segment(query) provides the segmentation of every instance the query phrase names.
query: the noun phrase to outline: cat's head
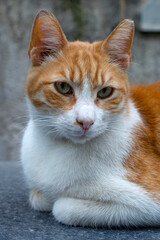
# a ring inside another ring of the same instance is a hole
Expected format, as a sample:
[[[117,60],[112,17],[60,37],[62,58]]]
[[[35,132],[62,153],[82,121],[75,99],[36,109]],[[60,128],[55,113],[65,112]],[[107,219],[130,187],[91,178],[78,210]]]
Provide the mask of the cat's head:
[[[134,31],[134,23],[130,20],[125,20],[118,25],[115,29],[105,40],[92,43],[75,41],[76,42],[68,42],[55,16],[46,11],[40,11],[35,20],[32,33],[29,50],[29,56],[32,62],[31,66],[28,73],[26,85],[26,92],[29,99],[29,105],[31,116],[35,123],[45,130],[45,133],[60,138],[65,138],[77,143],[83,143],[104,133],[111,131],[115,122],[118,123],[120,115],[127,114],[129,91],[128,79],[126,71],[131,61],[131,48]]]

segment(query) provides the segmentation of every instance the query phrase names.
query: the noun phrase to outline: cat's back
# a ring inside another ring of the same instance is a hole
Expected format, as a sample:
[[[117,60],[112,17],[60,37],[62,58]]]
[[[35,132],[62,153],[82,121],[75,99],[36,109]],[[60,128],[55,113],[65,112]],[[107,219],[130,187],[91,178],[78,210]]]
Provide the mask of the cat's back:
[[[155,151],[159,150],[158,151],[160,154],[160,81],[158,81],[153,83],[145,85],[136,85],[131,87],[131,97],[134,104],[140,114],[144,124],[143,129],[147,134],[147,139],[151,141],[150,142]]]
[[[153,124],[157,123],[158,119],[160,120],[160,81],[158,81],[153,83],[145,85],[139,85],[131,86],[131,97],[136,107],[139,111],[142,117],[148,124],[153,126]]]

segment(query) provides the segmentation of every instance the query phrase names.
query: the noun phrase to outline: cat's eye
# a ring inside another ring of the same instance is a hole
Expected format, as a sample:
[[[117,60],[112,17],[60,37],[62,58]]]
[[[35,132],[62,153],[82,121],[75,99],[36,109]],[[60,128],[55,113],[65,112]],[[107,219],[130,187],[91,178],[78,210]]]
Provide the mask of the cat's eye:
[[[74,93],[73,92],[73,89],[72,88],[68,83],[64,82],[56,82],[55,85],[56,88],[60,93],[65,94],[67,95],[68,93],[68,95]]]
[[[107,98],[111,96],[113,92],[113,88],[109,87],[106,87],[104,88],[99,91],[98,90],[97,97],[102,99]]]

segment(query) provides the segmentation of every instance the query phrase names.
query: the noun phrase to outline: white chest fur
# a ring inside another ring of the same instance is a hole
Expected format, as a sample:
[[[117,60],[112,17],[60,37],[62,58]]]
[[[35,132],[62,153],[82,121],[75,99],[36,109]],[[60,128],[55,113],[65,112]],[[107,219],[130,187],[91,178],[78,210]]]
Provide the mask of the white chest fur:
[[[31,188],[34,188],[44,190],[48,194],[55,198],[60,194],[68,194],[74,196],[77,194],[82,198],[86,195],[86,191],[90,191],[99,187],[103,188],[103,184],[113,186],[114,181],[118,188],[120,180],[124,175],[125,171],[122,165],[124,159],[131,146],[131,134],[133,125],[137,120],[137,113],[133,112],[134,118],[132,117],[124,123],[120,121],[116,131],[110,132],[94,139],[86,144],[78,145],[72,143],[67,140],[56,140],[44,135],[42,131],[35,125],[33,121],[30,121],[25,132],[22,145],[22,157],[21,157],[24,170]],[[112,195],[112,192],[108,193]]]
[[[117,221],[127,225],[131,223],[137,224],[144,223],[149,225],[159,223],[159,204],[150,198],[144,189],[137,185],[126,180],[125,177],[125,170],[123,166],[123,162],[129,151],[132,145],[132,129],[140,120],[139,115],[131,104],[130,118],[123,122],[123,116],[120,122],[117,130],[100,136],[85,144],[74,144],[67,140],[56,140],[47,136],[36,126],[32,120],[28,123],[23,139],[21,153],[21,159],[24,171],[31,189],[42,190],[49,198],[53,202],[55,202],[53,209],[53,213],[58,221],[68,224],[76,224],[81,224],[79,218],[86,213],[86,219],[89,219],[87,225],[93,225],[97,224],[101,226],[106,223],[117,227]],[[93,213],[94,217],[90,217],[89,212],[88,205],[83,205],[84,200],[90,205],[96,209],[90,213]],[[74,219],[71,211],[76,203],[75,210],[81,208]],[[81,199],[82,202],[76,201],[73,199]],[[101,209],[102,214],[99,213]],[[107,210],[110,214],[108,216]]]

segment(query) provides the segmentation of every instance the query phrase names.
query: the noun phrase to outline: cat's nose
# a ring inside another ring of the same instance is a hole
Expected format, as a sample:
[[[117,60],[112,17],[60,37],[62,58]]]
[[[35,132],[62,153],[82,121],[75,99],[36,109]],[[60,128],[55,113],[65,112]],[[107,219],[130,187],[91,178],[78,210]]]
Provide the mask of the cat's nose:
[[[94,121],[90,119],[86,120],[78,119],[77,117],[76,121],[79,126],[86,131],[87,130],[91,127],[91,125],[95,124],[94,123]]]

